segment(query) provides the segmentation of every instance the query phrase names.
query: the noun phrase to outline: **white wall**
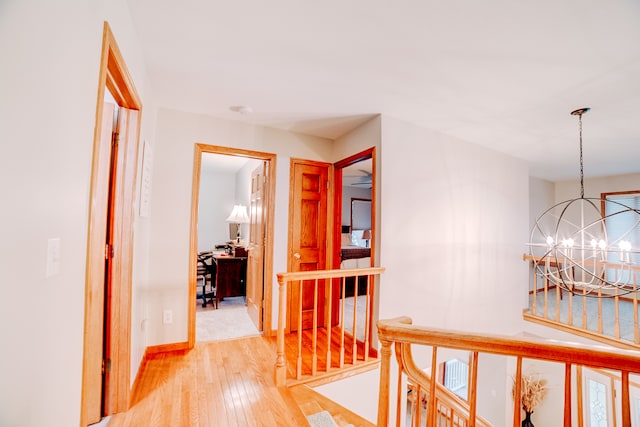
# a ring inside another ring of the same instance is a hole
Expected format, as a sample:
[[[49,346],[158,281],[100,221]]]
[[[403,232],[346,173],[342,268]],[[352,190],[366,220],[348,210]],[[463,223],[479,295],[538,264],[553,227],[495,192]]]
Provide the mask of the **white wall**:
[[[154,164],[150,250],[151,255],[149,272],[150,292],[148,296],[149,310],[149,345],[154,345],[187,341],[188,279],[191,193],[194,150],[194,143],[200,143],[261,151],[277,154],[276,165],[276,191],[274,251],[274,274],[286,270],[286,256],[288,232],[288,220],[289,161],[291,157],[330,161],[332,141],[251,125],[236,121],[220,120],[211,117],[161,109],[158,116],[157,146]],[[173,311],[173,324],[163,325],[162,312],[165,308]],[[277,301],[277,287],[274,276],[274,301]]]
[[[209,251],[213,249],[216,244],[222,244],[228,241],[230,237],[229,232],[229,225],[226,221],[233,207],[234,203],[236,188],[236,177],[234,173],[222,173],[203,169],[201,172],[198,213],[198,251]]]
[[[341,225],[349,226],[351,219],[351,198],[370,199],[372,196],[371,189],[365,188],[359,188],[355,187],[343,186],[342,191],[342,221]]]
[[[462,141],[387,117],[382,117],[382,194],[380,264],[387,268],[380,281],[380,319],[408,315],[418,324],[438,328],[502,334],[512,334],[522,330],[522,312],[527,285],[527,265],[521,261],[528,235],[529,201],[527,166],[524,162]],[[492,413],[481,413],[491,420],[502,420],[503,413],[494,409],[504,407],[504,392],[482,403]],[[494,384],[485,383],[485,387],[504,389],[504,376],[499,376]],[[504,301],[522,301],[522,304],[504,304]]]
[[[148,126],[153,120],[153,101],[145,84],[145,73],[125,0],[87,2],[76,0],[58,2],[6,0],[0,3],[0,54],[4,60],[0,72],[0,127],[2,131],[3,153],[0,157],[1,209],[0,281],[2,288],[0,302],[0,340],[3,344],[0,360],[0,426],[73,426],[79,424],[83,344],[85,271],[89,190],[99,66],[104,19],[108,20],[144,104],[142,138],[154,138]],[[146,275],[145,252],[141,242],[146,238],[145,221],[137,220],[136,227],[133,303],[133,318],[140,320],[141,304],[141,278]],[[48,278],[45,271],[47,242],[51,238],[59,238],[61,243],[59,274]],[[144,345],[143,330],[132,329],[132,359],[140,358],[139,348]]]
[[[247,212],[250,216],[251,188],[251,175],[253,171],[263,163],[262,160],[250,159],[238,172],[236,175],[235,184],[236,190],[235,199],[235,203],[243,205],[247,207]],[[247,245],[249,241],[250,224],[241,224],[241,243]]]

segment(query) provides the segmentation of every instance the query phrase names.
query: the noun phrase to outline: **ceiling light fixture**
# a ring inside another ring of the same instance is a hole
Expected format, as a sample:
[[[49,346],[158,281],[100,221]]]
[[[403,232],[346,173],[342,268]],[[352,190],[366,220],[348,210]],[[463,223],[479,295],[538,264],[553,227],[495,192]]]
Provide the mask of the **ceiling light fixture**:
[[[248,114],[253,112],[253,110],[250,106],[246,106],[240,105],[238,106],[233,106],[229,107],[230,110],[244,115],[244,114]]]
[[[580,197],[558,203],[548,209],[537,219],[532,229],[529,243],[530,253],[525,258],[532,262],[533,272],[549,286],[557,286],[570,293],[600,298],[613,297],[638,291],[640,228],[640,210],[610,198],[584,198],[583,146],[582,139],[582,115],[589,111],[589,107],[570,112],[579,118],[580,154]]]

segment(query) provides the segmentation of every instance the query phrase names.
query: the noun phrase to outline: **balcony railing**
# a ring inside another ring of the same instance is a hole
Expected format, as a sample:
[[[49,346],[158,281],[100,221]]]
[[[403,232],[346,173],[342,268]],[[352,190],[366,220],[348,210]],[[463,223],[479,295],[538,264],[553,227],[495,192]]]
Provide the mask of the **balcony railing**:
[[[378,267],[360,269],[351,269],[293,272],[277,274],[279,289],[276,372],[276,382],[279,386],[287,384],[287,380],[301,380],[315,377],[322,373],[327,375],[347,367],[353,367],[369,361],[372,354],[377,354],[371,343],[373,319],[374,278],[384,272],[384,268]],[[353,287],[353,297],[347,297],[347,289]]]
[[[628,293],[615,289],[606,291],[598,290],[595,298],[579,291],[573,294],[549,283],[548,278],[541,276],[533,265],[535,260],[531,255],[524,255],[523,259],[531,263],[531,286],[529,290],[529,309],[525,314],[525,319],[552,326],[560,327],[573,333],[627,348],[640,348],[640,336],[638,302],[638,295],[636,291],[639,285],[640,268],[636,266],[629,267],[632,281],[627,289]]]
[[[405,396],[404,383],[411,384],[412,392],[418,391],[413,400],[424,403],[424,410],[414,410],[411,415],[411,426],[485,426],[490,424],[478,415],[477,401],[478,359],[484,355],[497,355],[515,357],[514,400],[520,403],[523,360],[556,362],[564,366],[564,410],[561,421],[553,424],[568,427],[574,425],[583,426],[583,414],[572,415],[572,375],[574,365],[579,376],[583,366],[604,369],[619,376],[621,399],[620,404],[621,426],[631,427],[630,390],[629,374],[640,374],[640,352],[627,350],[610,350],[602,348],[529,339],[454,332],[412,325],[409,317],[378,321],[378,336],[381,346],[380,383],[377,426],[388,426],[391,405],[395,406],[396,419],[394,425],[400,426],[402,415],[401,397]],[[437,377],[437,354],[440,349],[464,350],[472,353],[470,368],[468,400],[455,399],[436,381],[430,380]],[[429,374],[418,368],[411,351],[412,345],[431,346],[431,370]],[[391,381],[391,349],[393,345],[395,349],[399,377]],[[521,407],[513,404],[512,426],[521,427]],[[397,384],[397,399],[392,403],[390,397],[391,384]]]

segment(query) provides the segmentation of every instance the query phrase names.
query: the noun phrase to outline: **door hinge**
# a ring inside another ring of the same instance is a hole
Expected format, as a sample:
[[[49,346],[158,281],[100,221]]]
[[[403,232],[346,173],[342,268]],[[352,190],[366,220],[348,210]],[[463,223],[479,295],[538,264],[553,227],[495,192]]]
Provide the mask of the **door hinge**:
[[[111,360],[109,359],[103,359],[102,362],[102,366],[101,371],[102,369],[102,374],[111,370]]]
[[[117,146],[119,142],[119,134],[117,131],[113,131],[112,134],[112,144],[113,146]]]
[[[107,260],[114,257],[114,248],[113,246],[106,243],[105,246],[105,259],[107,259]]]

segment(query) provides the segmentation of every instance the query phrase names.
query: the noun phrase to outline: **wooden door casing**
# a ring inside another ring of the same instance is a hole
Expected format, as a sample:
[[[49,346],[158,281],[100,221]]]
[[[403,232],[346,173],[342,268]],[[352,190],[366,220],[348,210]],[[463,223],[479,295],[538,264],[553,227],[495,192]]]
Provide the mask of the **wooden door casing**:
[[[326,269],[329,171],[331,165],[327,163],[296,159],[291,159],[291,172],[289,246],[289,272],[321,270]],[[300,312],[302,317],[302,329],[306,329],[312,326],[314,306],[317,302],[318,311],[318,325],[323,326],[325,317],[325,295],[328,290],[324,281],[319,283],[317,301],[313,301],[315,285],[313,281],[306,281],[299,286],[293,285],[288,290],[289,331],[295,331],[298,327]]]
[[[249,316],[257,327],[259,331],[263,331],[263,312],[264,272],[264,256],[265,222],[266,204],[268,200],[266,193],[267,186],[265,185],[267,162],[262,162],[264,163],[252,172],[251,183],[250,210],[249,214],[250,220],[250,227],[248,253],[247,278],[247,291],[246,295],[247,309]]]

